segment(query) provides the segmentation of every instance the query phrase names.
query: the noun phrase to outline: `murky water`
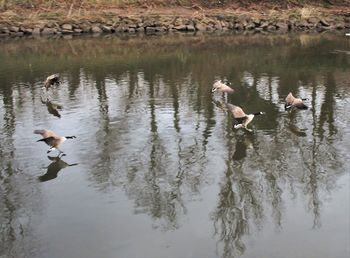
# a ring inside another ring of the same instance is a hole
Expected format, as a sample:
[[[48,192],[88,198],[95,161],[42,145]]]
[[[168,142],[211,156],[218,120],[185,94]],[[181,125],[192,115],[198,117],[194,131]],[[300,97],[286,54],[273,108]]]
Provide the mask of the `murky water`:
[[[350,40],[340,35],[277,35],[273,36],[213,35],[197,36],[183,34],[171,36],[78,38],[74,39],[0,39],[0,257],[83,257],[240,257],[341,258],[349,257],[350,227],[349,166],[350,134]],[[264,111],[267,115],[256,117],[250,125],[254,132],[232,129],[232,119],[225,109],[224,101],[241,106],[248,112]],[[48,148],[32,130],[49,128],[61,135],[76,135],[77,139],[67,140],[61,147],[67,156],[59,157],[55,151],[47,155]],[[284,112],[283,101],[289,91],[308,100],[309,110]],[[214,80],[228,78],[237,92],[226,99],[209,91]],[[46,93],[41,89],[48,74],[61,73],[62,84]]]

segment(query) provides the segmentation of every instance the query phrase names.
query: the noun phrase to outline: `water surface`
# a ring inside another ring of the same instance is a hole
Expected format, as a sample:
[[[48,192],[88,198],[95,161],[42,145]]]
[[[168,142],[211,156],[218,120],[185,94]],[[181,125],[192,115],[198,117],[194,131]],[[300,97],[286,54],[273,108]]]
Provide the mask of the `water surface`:
[[[349,257],[350,227],[349,166],[350,134],[350,40],[340,35],[201,35],[180,34],[171,36],[84,37],[74,38],[0,39],[0,257],[83,257],[239,257],[342,258]],[[251,125],[253,133],[232,129],[232,119],[225,109],[225,101],[241,106],[247,113],[263,111],[267,114],[255,118]],[[32,131],[46,127],[64,136],[75,135],[76,139],[66,141],[61,147],[67,156],[57,157],[58,152],[46,153],[48,148]],[[309,110],[284,112],[283,101],[289,91],[308,100]],[[214,79],[229,79],[236,92],[226,98],[209,92]],[[46,92],[42,88],[44,79],[52,73],[61,73],[62,84]]]

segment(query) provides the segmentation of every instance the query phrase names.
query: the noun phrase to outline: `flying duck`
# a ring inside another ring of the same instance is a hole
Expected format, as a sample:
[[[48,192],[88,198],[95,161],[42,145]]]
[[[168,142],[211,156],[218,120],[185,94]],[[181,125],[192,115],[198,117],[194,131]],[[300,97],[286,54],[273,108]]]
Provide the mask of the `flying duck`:
[[[251,132],[252,130],[247,128],[247,125],[253,120],[256,115],[261,115],[266,113],[262,112],[259,112],[251,114],[247,114],[239,107],[231,104],[227,104],[227,106],[228,110],[232,113],[234,120],[234,127],[235,129],[242,128],[246,129],[246,130]]]
[[[212,93],[216,91],[224,93],[226,93],[230,94],[234,92],[234,89],[230,88],[232,87],[227,86],[232,84],[228,82],[224,83],[220,80],[216,81],[215,81],[212,88]]]
[[[286,110],[292,107],[295,107],[299,109],[308,109],[308,106],[307,106],[302,102],[308,99],[306,98],[296,98],[292,95],[291,91],[287,96],[285,100],[286,101],[285,106],[285,110]]]
[[[53,85],[59,85],[61,81],[60,82],[60,78],[59,74],[55,74],[51,75],[46,78],[44,86],[46,89],[47,90]]]
[[[50,146],[50,149],[46,152],[48,153],[55,149],[56,149],[61,153],[63,153],[63,151],[59,149],[59,146],[68,139],[73,139],[77,137],[73,136],[59,136],[52,131],[51,130],[43,129],[41,130],[36,130],[35,129],[34,134],[39,134],[44,138],[39,140],[36,142],[42,141],[46,143],[46,144]]]

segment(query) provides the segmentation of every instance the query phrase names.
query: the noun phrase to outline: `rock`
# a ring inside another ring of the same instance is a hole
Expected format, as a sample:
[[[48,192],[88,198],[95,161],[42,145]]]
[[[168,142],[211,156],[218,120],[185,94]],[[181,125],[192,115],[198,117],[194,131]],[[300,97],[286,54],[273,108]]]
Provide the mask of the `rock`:
[[[234,28],[234,22],[231,22],[231,20],[228,24],[228,28],[229,30],[233,30]]]
[[[83,33],[90,33],[91,31],[91,26],[87,25],[82,25],[82,27],[81,28]]]
[[[316,26],[319,21],[319,19],[315,17],[311,17],[307,19],[307,22]]]
[[[28,34],[28,35],[32,34],[33,30],[34,29],[28,28],[27,28],[23,30],[24,34]]]
[[[253,22],[249,22],[246,26],[245,28],[248,30],[252,30],[256,27],[254,23]]]
[[[96,25],[94,25],[94,27],[93,25],[91,29],[92,33],[102,33],[102,31],[100,27]]]
[[[250,18],[246,15],[244,14],[240,15],[239,15],[236,20],[237,22],[242,24],[248,22],[246,21]]]
[[[10,32],[10,35],[13,36],[20,36],[18,37],[25,35],[23,34],[25,33],[21,32],[17,31],[19,32]]]
[[[136,32],[145,32],[145,28],[141,27],[140,27],[136,29]]]
[[[0,33],[9,33],[10,32],[8,28],[6,27],[0,27]]]
[[[73,30],[67,30],[63,29],[61,30],[62,34],[72,34],[73,32]]]
[[[337,22],[339,23],[336,23],[334,27],[339,30],[346,28],[345,27],[345,23],[341,22]]]
[[[283,22],[278,22],[276,25],[277,29],[280,31],[287,32],[288,30],[288,24]]]
[[[166,31],[166,27],[160,26],[159,27],[155,27],[155,31],[158,32],[162,32]]]
[[[81,29],[81,25],[79,24],[72,24],[73,30],[76,29]]]
[[[70,24],[64,24],[61,26],[62,30],[67,30],[65,31],[71,30],[72,31],[73,30],[73,26]]]
[[[206,26],[204,24],[200,23],[196,23],[195,28],[197,29],[195,30],[201,31],[205,31],[206,30]]]
[[[154,27],[155,25],[155,21],[153,17],[145,17],[144,21],[143,22],[143,26],[146,27]]]
[[[155,33],[156,31],[156,27],[146,27],[145,30],[146,33]]]
[[[309,24],[307,20],[302,20],[298,22],[297,21],[296,26],[299,28],[303,28],[301,29],[309,28]]]
[[[127,26],[130,28],[131,28],[135,29],[139,26],[135,23],[132,23]]]
[[[209,23],[206,27],[206,31],[209,32],[213,32],[215,30],[213,26],[210,24]]]
[[[259,18],[253,18],[252,21],[254,23],[255,27],[259,27],[261,24],[261,22]]]
[[[220,21],[216,21],[216,23],[214,25],[214,29],[220,31],[222,30],[222,26]]]
[[[42,32],[40,32],[44,35],[50,35],[55,33],[57,31],[55,29],[51,28],[44,28]]]
[[[112,29],[112,27],[104,25],[103,27],[102,25],[102,31],[104,32],[111,33]]]
[[[229,26],[229,22],[223,21],[221,21],[221,24],[222,28],[228,28]]]
[[[179,26],[175,26],[174,29],[176,29],[178,31],[186,31],[187,30],[187,26],[185,25],[177,25]]]
[[[129,27],[127,25],[123,24],[124,25],[119,25],[115,30],[115,31],[120,32],[128,32],[129,31]]]
[[[260,26],[261,28],[266,29],[267,29],[268,25],[269,27],[269,22],[267,21],[265,21],[261,23]]]
[[[276,30],[276,26],[273,25],[269,25],[267,28],[268,31],[275,31]]]
[[[52,22],[48,22],[46,25],[47,28],[54,28],[55,26],[56,25]],[[44,28],[43,27],[43,29],[44,29]]]
[[[327,20],[323,18],[322,20],[321,18],[319,23],[323,26],[326,27],[330,26],[330,24]]]
[[[327,29],[324,29],[327,27],[325,27],[319,22],[316,26],[316,31],[321,32]]]
[[[166,28],[164,27],[159,26],[161,27],[146,27],[146,33],[149,33],[162,32],[166,31]]]
[[[39,35],[40,33],[40,28],[37,27],[33,29],[32,34],[35,35]]]
[[[236,23],[234,27],[234,29],[239,31],[244,30],[244,27],[242,23]]]
[[[83,30],[81,29],[77,29],[77,28],[73,30],[75,34],[76,33],[80,33],[78,34],[83,33]]]
[[[12,26],[9,28],[10,32],[19,32],[20,28],[16,26]]]
[[[191,25],[186,25],[187,29],[187,31],[193,31],[191,32],[196,31],[196,29],[194,25],[190,24]]]

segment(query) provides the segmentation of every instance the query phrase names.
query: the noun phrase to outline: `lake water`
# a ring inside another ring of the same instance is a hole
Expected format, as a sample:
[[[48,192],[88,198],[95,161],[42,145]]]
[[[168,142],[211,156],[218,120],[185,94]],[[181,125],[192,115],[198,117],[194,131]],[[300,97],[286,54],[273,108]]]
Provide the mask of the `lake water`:
[[[200,257],[341,258],[350,257],[350,172],[350,51],[350,40],[342,35],[202,35],[176,34],[171,36],[148,36],[0,39],[0,257],[77,258],[113,257],[148,258]],[[248,113],[264,111],[266,115],[256,117],[250,125],[252,132],[232,129],[232,118],[225,108],[225,102],[239,105]],[[48,146],[38,140],[41,136],[33,134],[33,129],[50,129],[63,136],[77,136],[61,145],[66,156],[57,157],[57,150],[47,154]],[[289,92],[307,99],[308,110],[284,111],[284,98]],[[237,92],[226,97],[209,92],[215,79],[228,79]],[[47,91],[42,89],[45,78],[52,73],[61,73],[62,84]]]

